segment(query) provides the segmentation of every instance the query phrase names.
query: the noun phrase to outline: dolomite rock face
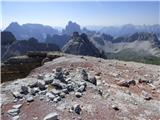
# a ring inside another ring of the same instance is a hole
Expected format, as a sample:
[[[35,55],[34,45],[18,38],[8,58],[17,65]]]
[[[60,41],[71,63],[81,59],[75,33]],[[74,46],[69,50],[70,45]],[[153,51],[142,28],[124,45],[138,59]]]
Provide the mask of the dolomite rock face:
[[[16,117],[20,119],[31,120],[31,119],[46,120],[64,119],[71,120],[77,119],[92,120],[110,120],[133,119],[137,120],[142,119],[160,119],[160,66],[152,65],[148,65],[139,63],[131,62],[126,62],[114,60],[106,60],[98,58],[82,56],[67,55],[55,59],[47,63],[42,66],[35,69],[25,78],[3,83],[2,83],[1,87],[2,91],[1,95],[3,99],[2,99],[1,103],[2,109],[2,120],[8,120],[13,119]]]

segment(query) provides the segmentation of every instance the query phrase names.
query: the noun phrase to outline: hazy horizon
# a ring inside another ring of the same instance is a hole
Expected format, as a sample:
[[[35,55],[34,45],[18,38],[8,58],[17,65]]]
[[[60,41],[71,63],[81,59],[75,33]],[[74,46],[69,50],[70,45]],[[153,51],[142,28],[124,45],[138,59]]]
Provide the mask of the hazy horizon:
[[[86,2],[82,1],[76,2],[71,1],[69,2],[5,2],[3,1],[1,5],[2,9],[2,29],[6,28],[11,22],[18,22],[20,25],[28,23],[34,23],[38,24],[49,25],[53,27],[60,27],[64,28],[68,21],[72,21],[77,23],[83,27],[90,26],[98,26],[96,27],[105,26],[119,26],[127,24],[140,25],[150,25],[159,24],[160,15],[159,11],[160,3],[159,1],[144,1],[138,2],[134,1],[130,2],[124,1],[126,2],[110,2],[106,1],[101,2],[97,1],[90,1]]]

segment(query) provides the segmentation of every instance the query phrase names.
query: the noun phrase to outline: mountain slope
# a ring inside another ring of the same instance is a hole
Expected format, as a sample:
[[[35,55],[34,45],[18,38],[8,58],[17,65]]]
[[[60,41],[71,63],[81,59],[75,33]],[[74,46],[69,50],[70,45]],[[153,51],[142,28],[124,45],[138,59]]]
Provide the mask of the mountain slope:
[[[6,46],[7,45],[3,45],[1,46],[2,48],[2,52],[1,57],[2,61],[6,60],[7,59],[10,57],[15,56],[24,55],[29,51],[60,51],[59,47],[57,45],[53,44],[39,43],[38,40],[34,39],[35,38],[31,38],[27,40],[15,41],[11,44]]]
[[[133,51],[140,55],[145,56],[150,56],[148,55],[156,56],[160,56],[160,42],[155,34],[151,33],[139,32],[140,33],[135,33],[127,37],[127,36],[118,37],[113,39],[113,37],[107,37],[105,39],[104,35],[99,35],[98,38],[99,39],[104,42],[102,43],[104,44],[100,44],[94,37],[91,38],[92,42],[96,45],[96,47],[102,50],[106,53],[119,53],[119,52],[127,50],[128,51]]]

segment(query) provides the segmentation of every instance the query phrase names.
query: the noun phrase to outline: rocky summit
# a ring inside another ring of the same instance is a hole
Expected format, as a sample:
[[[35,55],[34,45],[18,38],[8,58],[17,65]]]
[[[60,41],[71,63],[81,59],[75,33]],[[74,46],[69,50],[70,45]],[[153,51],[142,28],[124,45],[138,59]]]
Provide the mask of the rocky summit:
[[[100,57],[101,55],[100,51],[96,48],[88,38],[88,36],[84,33],[83,32],[80,36],[78,32],[74,32],[71,39],[66,43],[62,49],[62,51],[66,53],[78,55],[82,55],[93,56]]]
[[[25,78],[3,83],[1,85],[1,96],[2,100],[1,103],[2,113],[1,111],[2,120],[12,120],[10,119],[19,120],[133,120],[160,120],[160,66],[152,65],[148,65],[140,63],[130,62],[126,62],[115,60],[106,60],[98,58],[83,56],[65,55],[47,62],[43,65],[31,71],[31,73]]]

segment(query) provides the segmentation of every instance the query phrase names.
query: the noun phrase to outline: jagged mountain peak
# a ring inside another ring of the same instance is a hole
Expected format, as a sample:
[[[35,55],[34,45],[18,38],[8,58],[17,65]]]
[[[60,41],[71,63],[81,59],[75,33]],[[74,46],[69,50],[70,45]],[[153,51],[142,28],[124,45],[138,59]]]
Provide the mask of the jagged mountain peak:
[[[90,41],[88,37],[85,33],[83,33],[79,35],[79,33],[78,32],[74,32],[71,38],[63,48],[62,47],[63,52],[73,54],[80,55],[84,55],[95,56],[100,57],[101,55],[99,51]]]

